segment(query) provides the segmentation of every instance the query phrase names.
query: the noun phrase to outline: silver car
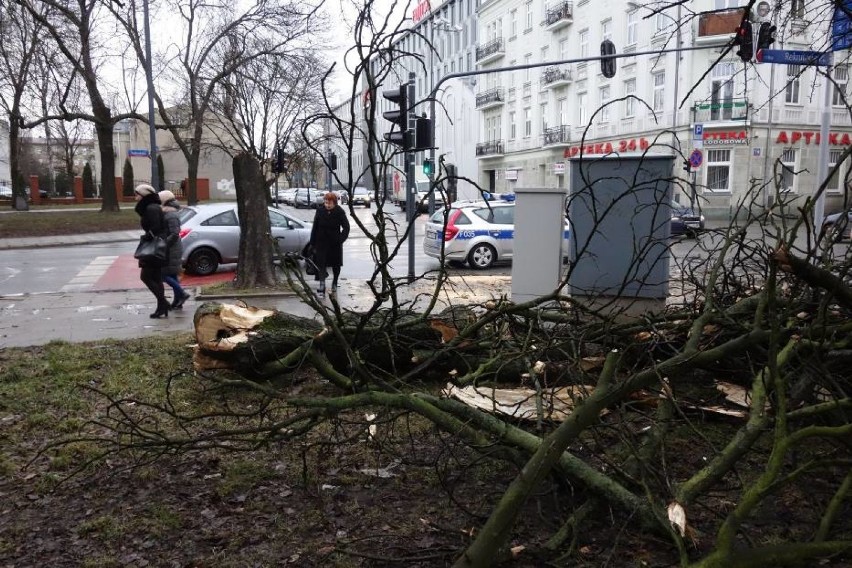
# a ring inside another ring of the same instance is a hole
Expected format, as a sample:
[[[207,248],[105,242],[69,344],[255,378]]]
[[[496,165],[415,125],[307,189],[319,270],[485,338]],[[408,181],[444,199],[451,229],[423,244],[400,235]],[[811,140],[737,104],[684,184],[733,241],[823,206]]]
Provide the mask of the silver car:
[[[443,244],[443,259],[456,264],[467,262],[470,267],[476,269],[485,269],[491,267],[497,260],[510,260],[513,255],[514,221],[515,203],[477,201],[479,202],[455,202],[447,213],[445,226],[444,210],[436,211],[426,224],[423,246],[426,255],[441,259]],[[563,232],[563,256],[567,256],[570,231],[566,220]]]
[[[238,261],[240,231],[236,203],[219,203],[184,207],[179,213],[181,224],[181,236],[183,248],[182,264],[188,273],[200,275],[213,274],[221,264],[234,263]],[[282,253],[300,253],[310,238],[312,224],[292,217],[275,208],[270,207],[269,212],[272,234],[276,240],[278,249]]]

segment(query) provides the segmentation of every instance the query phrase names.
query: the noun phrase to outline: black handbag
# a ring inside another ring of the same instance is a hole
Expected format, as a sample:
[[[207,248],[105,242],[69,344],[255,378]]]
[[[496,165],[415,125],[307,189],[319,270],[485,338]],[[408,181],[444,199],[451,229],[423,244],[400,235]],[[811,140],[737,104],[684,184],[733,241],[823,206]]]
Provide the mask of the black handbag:
[[[304,260],[305,268],[305,274],[312,276],[317,275],[318,269],[313,259],[314,248],[309,244],[303,248],[302,252],[302,256]]]
[[[142,236],[133,257],[143,262],[150,262],[154,261],[163,263],[167,260],[168,250],[168,246],[164,238],[147,234]]]

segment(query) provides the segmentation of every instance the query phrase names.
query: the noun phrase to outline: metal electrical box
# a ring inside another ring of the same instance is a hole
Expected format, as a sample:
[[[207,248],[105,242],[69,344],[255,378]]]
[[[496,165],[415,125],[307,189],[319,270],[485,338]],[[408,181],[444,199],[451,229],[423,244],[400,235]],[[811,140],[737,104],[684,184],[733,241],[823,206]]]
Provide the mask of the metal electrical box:
[[[562,258],[569,253],[563,246],[565,235],[565,204],[566,190],[561,188],[517,188],[514,221],[515,225],[513,249],[512,282],[512,300],[517,303],[528,301],[550,294],[559,286],[562,267]]]
[[[571,228],[570,258],[572,265],[567,289],[574,298],[584,299],[593,306],[608,306],[635,314],[663,309],[668,292],[669,268],[669,246],[672,190],[671,186],[673,157],[641,155],[571,159],[568,211]]]

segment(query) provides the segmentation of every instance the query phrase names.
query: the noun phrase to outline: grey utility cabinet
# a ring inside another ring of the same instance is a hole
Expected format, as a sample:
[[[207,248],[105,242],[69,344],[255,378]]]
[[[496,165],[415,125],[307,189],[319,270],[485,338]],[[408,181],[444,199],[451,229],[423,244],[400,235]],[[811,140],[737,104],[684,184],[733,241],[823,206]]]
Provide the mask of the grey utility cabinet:
[[[568,211],[571,228],[570,258],[572,265],[567,288],[571,296],[585,301],[593,307],[603,307],[632,315],[663,308],[668,292],[669,268],[669,246],[672,190],[671,186],[673,157],[669,156],[636,155],[571,159]]]

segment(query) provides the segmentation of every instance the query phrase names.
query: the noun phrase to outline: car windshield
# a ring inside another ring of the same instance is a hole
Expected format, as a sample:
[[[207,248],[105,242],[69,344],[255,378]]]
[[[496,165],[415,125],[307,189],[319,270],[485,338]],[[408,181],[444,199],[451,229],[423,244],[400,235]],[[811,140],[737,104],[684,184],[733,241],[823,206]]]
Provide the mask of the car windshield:
[[[354,195],[366,195],[368,192],[366,188],[364,187],[357,187],[355,188],[354,189]]]

